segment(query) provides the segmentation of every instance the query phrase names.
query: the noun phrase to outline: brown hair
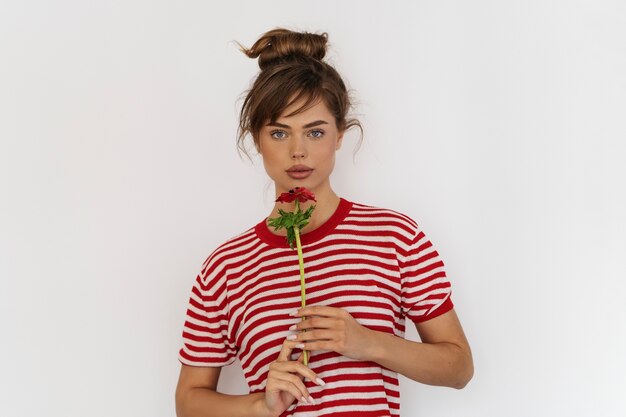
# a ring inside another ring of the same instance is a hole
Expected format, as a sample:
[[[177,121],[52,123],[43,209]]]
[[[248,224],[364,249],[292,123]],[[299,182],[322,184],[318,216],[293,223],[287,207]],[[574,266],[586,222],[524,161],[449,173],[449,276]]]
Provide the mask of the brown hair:
[[[321,99],[334,117],[339,131],[344,131],[355,126],[363,133],[362,127],[358,119],[347,119],[347,114],[352,104],[342,78],[332,66],[323,61],[326,51],[328,33],[317,34],[293,31],[281,28],[276,28],[264,34],[248,49],[239,44],[240,50],[250,58],[258,58],[260,71],[252,86],[248,91],[240,112],[237,144],[239,149],[247,155],[244,140],[247,133],[251,134],[256,148],[259,149],[259,133],[264,124],[276,121],[287,107],[302,99],[306,99],[301,107],[287,116],[298,114],[313,106]]]

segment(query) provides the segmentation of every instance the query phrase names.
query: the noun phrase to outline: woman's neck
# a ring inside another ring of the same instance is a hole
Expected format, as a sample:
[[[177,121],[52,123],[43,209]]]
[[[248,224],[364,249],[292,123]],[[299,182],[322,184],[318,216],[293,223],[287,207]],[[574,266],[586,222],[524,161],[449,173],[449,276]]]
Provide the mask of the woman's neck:
[[[299,203],[300,210],[305,211],[312,205],[316,205],[314,209],[308,224],[303,228],[301,233],[305,234],[318,228],[331,218],[339,205],[340,199],[331,189],[330,192],[320,195],[316,195],[316,202],[311,201],[307,201],[303,203]],[[290,204],[280,203],[276,203],[269,217],[271,218],[280,216],[278,210],[281,209],[287,211],[295,211],[295,202]],[[287,232],[283,229],[276,231],[270,228],[271,232],[278,235],[285,236]]]

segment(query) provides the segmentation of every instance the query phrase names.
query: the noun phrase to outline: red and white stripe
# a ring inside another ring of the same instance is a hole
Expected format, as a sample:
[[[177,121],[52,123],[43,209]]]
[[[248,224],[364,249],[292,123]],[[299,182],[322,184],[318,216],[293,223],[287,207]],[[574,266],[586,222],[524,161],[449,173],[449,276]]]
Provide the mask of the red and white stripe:
[[[318,229],[301,235],[305,260],[307,305],[324,305],[346,309],[361,324],[372,329],[404,337],[406,316],[416,323],[445,313],[453,307],[450,297],[451,287],[440,256],[417,224],[407,216],[391,210],[371,207],[342,199],[334,215]],[[300,307],[300,284],[297,253],[288,247],[284,238],[271,233],[264,222],[221,245],[205,262],[193,286],[183,332],[183,344],[179,354],[179,361],[185,365],[221,367],[239,358],[251,393],[264,390],[270,363],[275,360],[286,337],[291,333],[287,329],[298,320],[288,314]],[[307,387],[318,405],[293,404],[282,416],[399,416],[399,391],[397,374],[372,362],[357,361],[329,351],[311,352],[309,366],[327,383],[322,388],[306,380]]]

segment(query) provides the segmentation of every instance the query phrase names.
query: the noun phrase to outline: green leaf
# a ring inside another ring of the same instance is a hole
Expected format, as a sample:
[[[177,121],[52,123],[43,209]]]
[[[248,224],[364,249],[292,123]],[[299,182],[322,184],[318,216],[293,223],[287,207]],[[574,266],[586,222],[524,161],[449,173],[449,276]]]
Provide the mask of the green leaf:
[[[278,209],[279,217],[268,219],[268,225],[277,230],[284,228],[287,230],[287,240],[290,247],[294,250],[296,241],[295,236],[294,227],[302,228],[309,224],[309,220],[315,208],[315,205],[311,205],[304,213],[298,208],[295,213],[285,211],[281,209]]]
[[[287,238],[289,246],[293,249],[295,248],[295,241],[296,241],[294,229],[293,227],[287,229]]]

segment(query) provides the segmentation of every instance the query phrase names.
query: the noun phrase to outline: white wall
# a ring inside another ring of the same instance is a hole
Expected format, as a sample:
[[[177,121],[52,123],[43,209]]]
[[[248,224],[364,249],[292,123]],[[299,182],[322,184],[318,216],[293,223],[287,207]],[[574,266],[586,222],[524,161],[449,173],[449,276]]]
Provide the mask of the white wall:
[[[202,262],[215,246],[268,215],[273,193],[260,164],[241,161],[235,150],[237,99],[257,72],[256,63],[238,52],[234,40],[250,45],[261,33],[276,26],[330,33],[331,59],[355,91],[366,134],[364,144],[353,162],[354,135],[345,143],[333,179],[338,193],[352,200],[404,211],[421,223],[443,256],[454,287],[454,300],[474,353],[476,376],[464,390],[428,387],[402,379],[403,416],[626,416],[626,350],[624,297],[626,274],[626,145],[626,7],[623,1],[315,1],[213,2],[128,0],[106,2],[25,0],[0,3],[0,416],[105,417],[174,416],[173,394],[180,366],[177,357],[189,291]],[[245,392],[240,369],[230,368],[220,386],[230,392]]]

